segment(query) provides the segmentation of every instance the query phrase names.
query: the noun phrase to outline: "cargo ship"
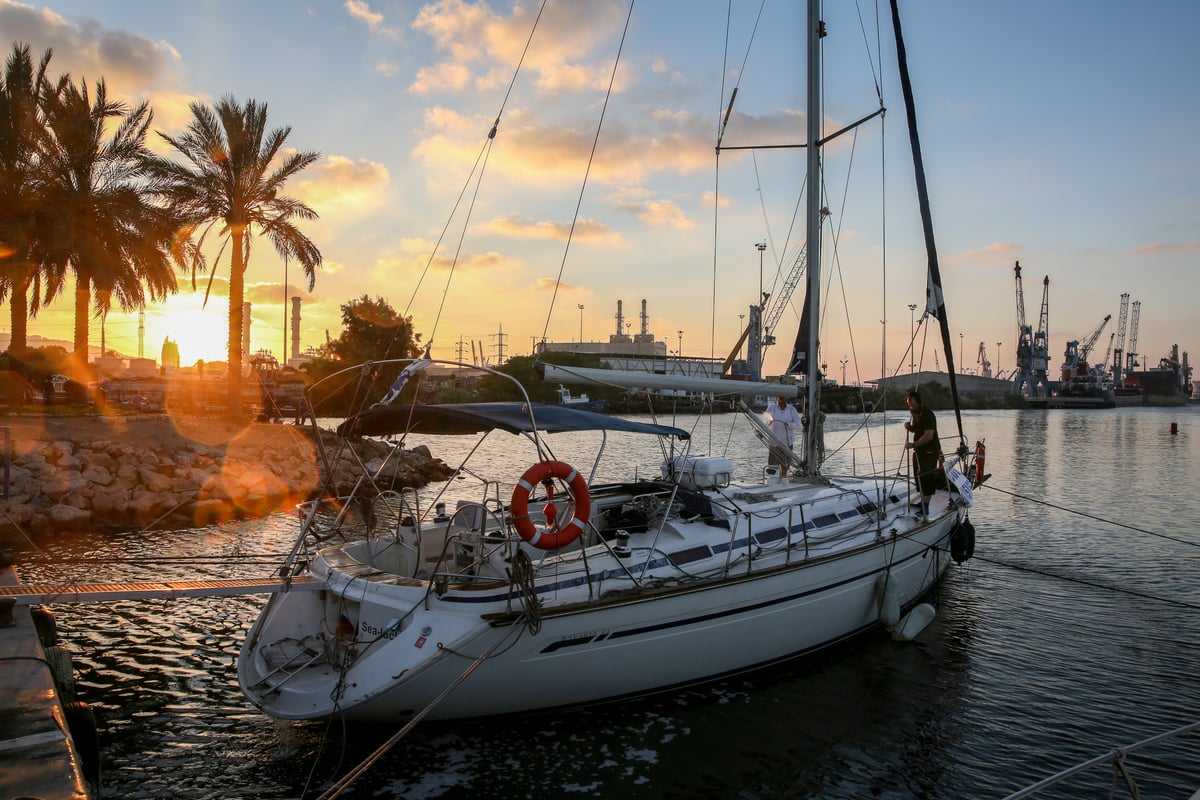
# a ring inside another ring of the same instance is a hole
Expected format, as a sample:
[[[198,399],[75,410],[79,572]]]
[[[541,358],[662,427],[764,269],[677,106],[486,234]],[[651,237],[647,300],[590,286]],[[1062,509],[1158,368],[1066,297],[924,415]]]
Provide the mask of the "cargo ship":
[[[1149,406],[1182,406],[1189,402],[1193,394],[1192,369],[1188,362],[1188,353],[1183,353],[1181,359],[1178,345],[1173,345],[1169,356],[1162,358],[1156,368],[1130,372],[1125,375],[1124,384],[1128,387],[1136,387],[1142,390],[1143,404]]]

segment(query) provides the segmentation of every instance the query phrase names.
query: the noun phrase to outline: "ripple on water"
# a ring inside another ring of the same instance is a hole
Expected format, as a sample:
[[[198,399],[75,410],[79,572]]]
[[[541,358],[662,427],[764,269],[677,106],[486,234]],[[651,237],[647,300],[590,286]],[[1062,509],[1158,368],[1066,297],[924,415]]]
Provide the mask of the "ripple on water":
[[[900,644],[878,635],[781,669],[628,704],[532,718],[419,726],[344,796],[453,800],[484,797],[709,798],[996,798],[1073,764],[1194,720],[1200,707],[1200,583],[1196,579],[1200,478],[1182,467],[1200,462],[1200,437],[1164,439],[1167,416],[1149,408],[1118,417],[974,411],[966,416],[971,438],[987,438],[994,490],[982,489],[972,517],[979,531],[978,559],[951,571],[938,593],[939,617],[916,642]],[[265,600],[259,596],[203,600],[54,607],[61,634],[74,655],[81,697],[98,710],[107,797],[296,798],[338,776],[394,733],[396,728],[278,722],[254,712],[237,689],[236,660],[243,637]],[[191,531],[111,534],[48,543],[44,563],[21,570],[26,580],[136,580],[192,577],[262,577],[291,545],[294,519],[282,516]],[[1185,797],[1200,784],[1200,735],[1129,758],[1145,797]],[[1066,797],[1106,796],[1111,775],[1103,770],[1063,791]],[[656,471],[658,454],[623,454],[643,471]],[[1182,544],[1103,522],[1108,519],[1186,540]],[[111,565],[65,564],[81,557],[127,558]],[[576,461],[584,448],[555,442],[556,452]],[[739,450],[734,462],[752,468],[758,457]],[[1069,513],[1058,506],[1085,511],[1095,519]]]

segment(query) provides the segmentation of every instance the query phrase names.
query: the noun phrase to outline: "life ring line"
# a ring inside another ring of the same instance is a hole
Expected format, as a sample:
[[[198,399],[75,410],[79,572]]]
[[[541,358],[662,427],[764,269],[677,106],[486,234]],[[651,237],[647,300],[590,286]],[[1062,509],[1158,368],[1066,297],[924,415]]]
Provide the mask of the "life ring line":
[[[513,489],[510,508],[513,525],[523,540],[535,547],[546,550],[552,550],[564,547],[580,536],[588,523],[590,511],[590,497],[586,480],[575,468],[562,461],[542,461],[533,465],[525,471]],[[559,529],[539,531],[528,515],[528,501],[535,485],[548,478],[557,478],[567,483],[573,496],[574,516]]]

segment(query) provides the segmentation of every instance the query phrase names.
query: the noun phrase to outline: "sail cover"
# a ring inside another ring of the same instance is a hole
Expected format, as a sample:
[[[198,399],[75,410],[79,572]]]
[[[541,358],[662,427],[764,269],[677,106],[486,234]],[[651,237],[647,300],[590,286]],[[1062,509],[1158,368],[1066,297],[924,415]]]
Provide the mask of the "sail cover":
[[[683,440],[689,439],[688,431],[670,426],[639,422],[560,406],[514,402],[494,402],[436,405],[401,405],[373,406],[346,420],[336,429],[341,436],[385,436],[408,432],[435,435],[470,435],[498,429],[514,433],[529,433],[536,430],[550,433],[574,431],[599,430],[670,436]]]

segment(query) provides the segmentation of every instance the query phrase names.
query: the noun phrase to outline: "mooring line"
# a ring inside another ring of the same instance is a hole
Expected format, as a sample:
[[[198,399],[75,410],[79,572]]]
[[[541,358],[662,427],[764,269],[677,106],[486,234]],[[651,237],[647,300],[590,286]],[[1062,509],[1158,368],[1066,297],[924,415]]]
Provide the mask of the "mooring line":
[[[1109,519],[1104,518],[1015,492],[999,488],[985,482],[981,487],[1017,498],[1097,521],[1106,524],[1136,532],[1146,534],[1193,547],[1200,548],[1200,542],[1194,542]]]
[[[390,750],[445,699],[449,694],[463,682],[509,638],[515,630],[519,634],[520,626],[514,624],[466,668],[463,673],[450,684],[423,709],[415,715],[398,731],[356,766],[349,771],[325,791],[317,800],[330,800],[339,796],[355,781]]]
[[[1152,600],[1196,610],[1200,610],[1200,604],[1193,603],[1159,596],[1139,591],[1061,574],[1046,570],[980,555],[977,550],[972,559],[1018,570],[1088,586],[1120,593],[1145,599]]]

